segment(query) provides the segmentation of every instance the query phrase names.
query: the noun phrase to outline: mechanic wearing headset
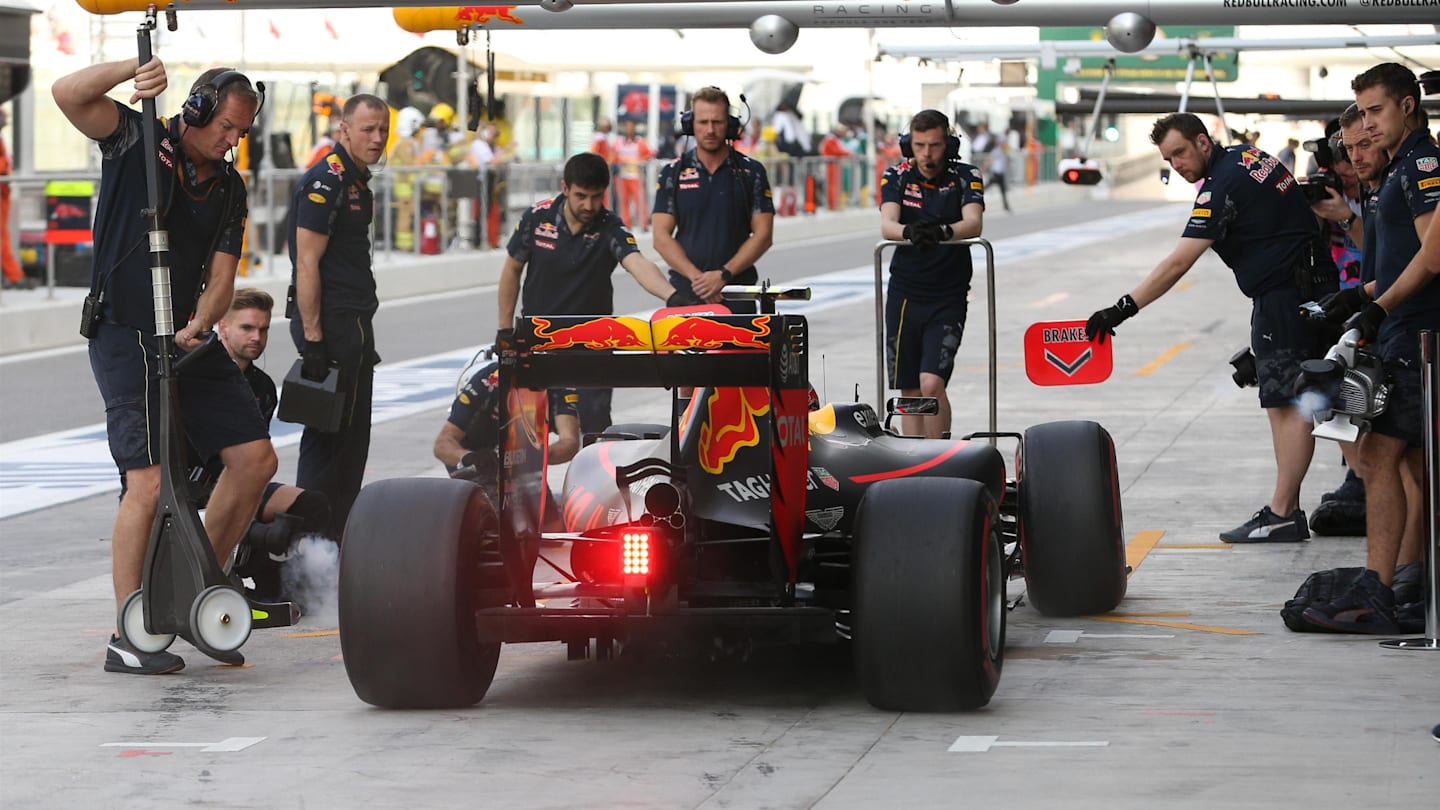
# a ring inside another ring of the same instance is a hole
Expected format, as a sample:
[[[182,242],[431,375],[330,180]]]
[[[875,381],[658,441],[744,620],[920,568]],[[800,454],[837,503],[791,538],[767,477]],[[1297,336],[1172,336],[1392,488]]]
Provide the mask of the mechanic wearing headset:
[[[113,88],[133,80],[132,102],[161,95],[168,83],[163,63],[155,57],[142,66],[132,59],[94,65],[56,80],[51,91],[57,106],[77,130],[100,145],[102,176],[95,224],[92,286],[81,331],[88,339],[92,371],[106,406],[107,431],[112,458],[129,482],[112,532],[112,574],[117,604],[141,587],[142,568],[157,508],[161,477],[159,436],[171,427],[151,421],[160,411],[155,313],[150,266],[147,171],[157,171],[168,232],[174,344],[184,352],[201,346],[204,333],[227,312],[232,297],[247,210],[244,184],[222,159],[250,129],[261,99],[243,75],[219,67],[203,73],[192,88],[181,116],[146,122],[141,113],[106,96]],[[229,356],[213,351],[179,373],[179,407],[189,439],[203,455],[219,454],[226,466],[205,514],[205,528],[219,560],[226,560],[246,530],[278,462],[250,388]],[[161,674],[183,669],[184,661],[172,652],[143,653],[112,635],[107,648],[105,671],[136,674]],[[145,154],[143,128],[153,126],[159,154]],[[237,651],[223,655],[226,663],[244,663]]]
[[[657,266],[638,251],[635,238],[604,203],[611,176],[609,165],[598,155],[588,152],[574,155],[564,165],[561,195],[540,201],[521,217],[507,245],[508,254],[499,281],[497,345],[503,345],[513,330],[518,299],[525,315],[609,315],[614,313],[612,274],[618,262],[645,290],[673,307],[702,303],[686,290],[673,289]],[[611,425],[611,388],[588,388],[581,392],[579,402],[580,425],[587,433],[598,433]]]
[[[1420,86],[1413,72],[1399,63],[1382,63],[1358,75],[1351,83],[1366,131],[1391,158],[1382,175],[1373,218],[1374,239],[1365,239],[1366,256],[1374,254],[1375,279],[1323,302],[1328,317],[1362,333],[1363,341],[1379,357],[1391,390],[1386,409],[1360,438],[1358,462],[1366,491],[1366,572],[1345,592],[1329,602],[1310,605],[1302,616],[1309,624],[1335,632],[1387,635],[1424,629],[1423,602],[1417,582],[1403,594],[1395,575],[1399,564],[1422,560],[1426,540],[1421,532],[1425,494],[1415,483],[1423,481],[1422,423],[1423,387],[1421,383],[1419,332],[1440,329],[1440,285],[1432,282],[1440,267],[1440,228],[1435,211],[1440,204],[1440,151],[1428,130],[1428,119],[1420,104]]]
[[[452,404],[450,412],[433,445],[433,455],[443,463],[451,477],[475,481],[486,493],[498,509],[500,502],[497,484],[499,465],[499,361],[492,347],[483,347],[461,376],[460,390]],[[578,397],[576,389],[556,389],[549,392],[549,427],[556,436],[549,444],[547,463],[553,465],[569,462],[580,449],[580,422],[577,411]],[[547,505],[546,513],[558,518],[559,510]]]
[[[1234,273],[1241,292],[1252,299],[1251,341],[1258,377],[1261,407],[1267,412],[1278,473],[1270,501],[1239,527],[1219,534],[1221,539],[1231,543],[1304,541],[1310,536],[1305,513],[1299,507],[1300,488],[1315,449],[1310,421],[1294,407],[1294,385],[1302,360],[1324,355],[1324,332],[1304,320],[1299,305],[1339,289],[1339,275],[1327,252],[1311,255],[1320,229],[1303,192],[1281,161],[1249,145],[1224,148],[1214,142],[1198,116],[1180,112],[1158,119],[1150,137],[1170,166],[1189,183],[1204,182],[1179,243],[1140,284],[1111,307],[1092,313],[1085,326],[1087,337],[1102,342],[1121,323],[1165,294],[1211,246]]]
[[[735,151],[729,144],[741,136],[739,119],[731,114],[728,96],[717,87],[705,87],[693,95],[691,109],[682,119],[682,130],[695,138],[695,147],[661,169],[652,212],[653,239],[656,250],[670,267],[670,281],[676,290],[691,291],[706,302],[719,302],[721,289],[728,284],[754,285],[759,280],[755,264],[772,244],[774,209],[768,176],[762,164]]]
[[[362,484],[370,441],[374,367],[378,364],[372,320],[378,306],[369,239],[374,200],[369,186],[370,168],[382,158],[389,133],[389,109],[385,101],[373,95],[356,94],[345,102],[339,134],[331,154],[306,172],[295,189],[288,226],[292,277],[287,311],[292,339],[302,359],[302,376],[317,383],[325,380],[332,364],[339,366],[339,389],[345,393],[344,412],[338,431],[330,433],[306,426],[301,441],[295,484],[303,489],[323,492],[331,502],[331,522],[325,534],[340,543],[350,510]]]
[[[889,386],[908,396],[934,397],[940,405],[937,416],[902,416],[902,428],[906,434],[940,438],[951,428],[951,408],[946,391],[963,333],[973,269],[969,247],[939,245],[943,242],[980,236],[983,224],[983,184],[978,168],[958,161],[959,138],[952,134],[947,117],[936,110],[923,110],[913,117],[900,146],[909,159],[888,169],[881,181],[881,238],[910,241],[913,245],[897,247],[892,258],[886,303],[886,334]]]

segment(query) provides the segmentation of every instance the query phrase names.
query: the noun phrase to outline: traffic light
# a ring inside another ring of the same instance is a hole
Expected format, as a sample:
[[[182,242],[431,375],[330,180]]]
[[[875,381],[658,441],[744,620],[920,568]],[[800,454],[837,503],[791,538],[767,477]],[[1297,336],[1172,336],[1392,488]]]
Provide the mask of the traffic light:
[[[1102,179],[1102,174],[1097,164],[1092,161],[1083,161],[1076,159],[1067,159],[1060,161],[1059,168],[1060,177],[1063,182],[1070,185],[1097,185]]]

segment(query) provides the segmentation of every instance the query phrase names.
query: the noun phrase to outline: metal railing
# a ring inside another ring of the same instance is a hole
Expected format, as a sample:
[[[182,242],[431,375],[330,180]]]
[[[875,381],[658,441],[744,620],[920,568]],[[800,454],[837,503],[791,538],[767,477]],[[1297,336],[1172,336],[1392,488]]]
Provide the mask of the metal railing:
[[[370,183],[377,204],[371,238],[376,254],[392,261],[397,255],[438,253],[455,250],[503,249],[509,223],[537,201],[560,193],[563,163],[512,163],[475,167],[381,165]],[[879,178],[889,163],[882,160],[878,167],[864,158],[790,157],[756,157],[768,171],[777,217],[808,216],[827,211],[878,209]],[[241,275],[275,276],[289,273],[286,237],[291,199],[304,169],[269,169],[259,172],[245,171],[249,204],[246,249]],[[0,177],[14,189],[12,238],[30,245],[36,232],[45,229],[45,186],[52,181],[94,181],[98,193],[98,172],[61,172]],[[667,160],[651,160],[643,166],[640,201],[647,213],[653,209],[656,181]],[[1024,179],[1023,154],[1012,158],[1011,182],[1018,187]],[[54,270],[47,271],[47,286],[54,290]],[[54,251],[47,248],[47,263],[53,264]],[[618,208],[619,194],[617,188],[612,196]]]

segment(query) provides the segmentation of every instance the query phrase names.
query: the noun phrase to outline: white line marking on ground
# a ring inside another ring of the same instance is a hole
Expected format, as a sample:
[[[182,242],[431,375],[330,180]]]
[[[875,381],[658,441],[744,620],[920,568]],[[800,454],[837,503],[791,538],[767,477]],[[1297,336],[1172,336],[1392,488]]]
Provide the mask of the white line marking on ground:
[[[102,743],[100,747],[138,748],[149,750],[188,748],[197,748],[206,753],[227,753],[241,751],[267,739],[267,737],[232,737],[215,743],[193,742],[160,742],[152,741],[118,742]]]
[[[961,736],[948,748],[948,752],[976,753],[988,752],[991,748],[998,747],[1046,748],[1057,747],[1108,747],[1109,741],[999,741],[999,736],[975,736]]]

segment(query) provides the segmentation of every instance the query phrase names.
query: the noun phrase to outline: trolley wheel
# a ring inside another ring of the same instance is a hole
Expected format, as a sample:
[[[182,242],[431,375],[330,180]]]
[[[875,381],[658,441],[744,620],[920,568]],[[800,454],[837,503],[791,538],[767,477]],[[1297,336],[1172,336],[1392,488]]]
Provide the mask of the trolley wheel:
[[[248,600],[238,590],[228,585],[214,585],[203,590],[192,603],[190,615],[190,629],[201,643],[217,651],[228,652],[238,650],[249,638],[252,628],[252,616]]]
[[[148,654],[158,653],[167,649],[171,646],[176,638],[176,634],[152,634],[147,631],[144,623],[142,590],[137,589],[124,600],[119,611],[117,626],[121,640],[133,649]]]

